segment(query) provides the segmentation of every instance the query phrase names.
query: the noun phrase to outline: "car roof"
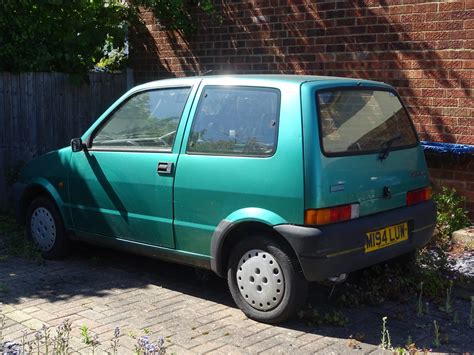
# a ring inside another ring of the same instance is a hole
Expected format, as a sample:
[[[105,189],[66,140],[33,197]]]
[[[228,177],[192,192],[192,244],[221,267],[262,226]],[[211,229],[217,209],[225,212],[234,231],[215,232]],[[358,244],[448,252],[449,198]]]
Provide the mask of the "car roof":
[[[356,83],[359,85],[379,85],[388,86],[386,83],[379,82],[356,78],[352,78],[329,76],[305,75],[268,74],[231,74],[227,75],[210,75],[164,79],[150,82],[139,86],[140,89],[151,88],[158,86],[179,85],[191,85],[202,80],[205,83],[216,83],[221,81],[230,82],[238,82],[242,84],[247,80],[250,82],[256,83],[256,82],[267,85],[276,84],[295,84],[300,85],[304,83],[311,82],[317,85],[326,86],[332,84],[352,84]]]

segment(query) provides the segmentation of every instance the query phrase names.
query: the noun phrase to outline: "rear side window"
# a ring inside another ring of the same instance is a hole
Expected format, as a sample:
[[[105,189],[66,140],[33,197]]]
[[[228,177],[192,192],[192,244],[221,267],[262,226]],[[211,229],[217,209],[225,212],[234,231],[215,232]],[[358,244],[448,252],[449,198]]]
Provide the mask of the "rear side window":
[[[319,111],[321,138],[324,153],[328,155],[339,155],[375,152],[388,148],[395,149],[417,145],[417,137],[409,118],[398,97],[393,92],[377,90],[332,90],[319,92],[317,96]]]
[[[204,88],[194,119],[186,152],[198,154],[233,155],[250,156],[268,156],[273,154],[276,146],[280,99],[279,90],[267,88],[241,87],[209,86]]]

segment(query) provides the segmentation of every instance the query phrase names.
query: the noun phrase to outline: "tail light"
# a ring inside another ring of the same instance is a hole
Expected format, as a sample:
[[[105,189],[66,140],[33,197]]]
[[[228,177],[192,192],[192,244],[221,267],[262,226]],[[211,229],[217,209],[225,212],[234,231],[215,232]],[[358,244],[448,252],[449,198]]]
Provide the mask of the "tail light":
[[[339,222],[350,220],[359,217],[359,204],[351,204],[321,209],[309,209],[305,211],[305,224],[317,225],[321,225]]]
[[[414,190],[407,192],[406,201],[406,205],[411,205],[426,201],[431,199],[432,195],[432,188],[430,187],[426,187],[426,188]]]

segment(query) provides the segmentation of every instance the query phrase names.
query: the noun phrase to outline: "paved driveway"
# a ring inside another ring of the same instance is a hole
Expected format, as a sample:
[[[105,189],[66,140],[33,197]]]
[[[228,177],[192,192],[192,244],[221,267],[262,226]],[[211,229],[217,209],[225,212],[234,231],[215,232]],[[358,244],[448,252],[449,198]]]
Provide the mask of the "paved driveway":
[[[419,346],[431,347],[433,341],[432,318],[437,319],[443,328],[448,328],[449,320],[441,318],[434,312],[421,321],[414,316],[415,305],[411,303],[403,304],[386,303],[378,307],[361,307],[342,311],[350,320],[344,327],[328,326],[313,326],[302,320],[295,320],[279,326],[270,326],[247,319],[234,305],[227,289],[226,282],[211,274],[197,273],[194,269],[113,251],[82,245],[70,259],[62,261],[48,261],[43,265],[21,259],[10,259],[0,262],[0,299],[6,320],[3,336],[6,340],[20,340],[24,328],[38,329],[44,324],[54,327],[69,317],[73,325],[71,345],[76,351],[90,353],[91,349],[81,342],[79,326],[85,325],[99,336],[101,350],[108,350],[115,326],[119,326],[121,330],[120,342],[122,349],[133,350],[136,343],[134,336],[142,335],[145,328],[152,340],[164,337],[168,353],[266,353],[312,353],[321,351],[325,353],[340,353],[357,351],[367,353],[379,351],[382,316],[388,316],[392,344],[404,346],[409,335]],[[454,304],[458,314],[458,327],[441,350],[474,351],[474,331],[466,326],[468,321],[469,305],[467,301],[458,301]],[[310,299],[312,304],[324,306],[330,290],[312,287]],[[362,340],[360,343],[348,341],[351,335]]]

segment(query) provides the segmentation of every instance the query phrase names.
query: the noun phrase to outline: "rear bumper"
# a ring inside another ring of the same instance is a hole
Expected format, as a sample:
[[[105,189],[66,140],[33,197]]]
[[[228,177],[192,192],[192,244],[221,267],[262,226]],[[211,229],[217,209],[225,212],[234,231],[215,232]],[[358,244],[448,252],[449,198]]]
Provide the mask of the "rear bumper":
[[[434,230],[436,219],[436,208],[433,200],[412,206],[400,208],[332,225],[317,227],[307,227],[292,225],[279,225],[274,227],[277,232],[284,236],[294,249],[300,262],[305,278],[309,281],[316,281],[361,269],[412,251],[426,244],[431,238]],[[408,221],[409,235],[409,240],[365,254],[366,233]]]

